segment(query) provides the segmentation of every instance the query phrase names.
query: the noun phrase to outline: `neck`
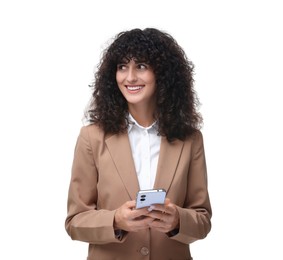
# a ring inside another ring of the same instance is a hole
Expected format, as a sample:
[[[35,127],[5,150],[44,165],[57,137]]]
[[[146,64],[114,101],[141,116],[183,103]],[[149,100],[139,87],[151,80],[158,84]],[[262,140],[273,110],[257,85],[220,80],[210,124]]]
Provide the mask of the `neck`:
[[[154,118],[154,114],[153,109],[138,109],[137,107],[133,108],[130,108],[129,106],[129,111],[130,113],[138,123],[140,125],[144,127],[148,127],[148,126],[152,125],[155,120]]]

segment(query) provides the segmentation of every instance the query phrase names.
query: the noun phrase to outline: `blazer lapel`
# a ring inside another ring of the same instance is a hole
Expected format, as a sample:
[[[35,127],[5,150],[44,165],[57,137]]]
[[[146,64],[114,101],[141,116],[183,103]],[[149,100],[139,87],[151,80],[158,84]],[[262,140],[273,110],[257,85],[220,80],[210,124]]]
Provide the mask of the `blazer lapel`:
[[[105,141],[110,153],[118,172],[131,199],[133,200],[136,198],[136,194],[139,189],[139,185],[132,154],[128,136],[127,134],[117,134],[110,137]]]
[[[158,164],[157,168],[157,172],[155,181],[154,188],[164,188],[167,192],[169,189],[172,181],[174,177],[178,162],[183,148],[184,142],[179,140],[175,140],[171,143],[168,142],[165,137],[162,137]]]

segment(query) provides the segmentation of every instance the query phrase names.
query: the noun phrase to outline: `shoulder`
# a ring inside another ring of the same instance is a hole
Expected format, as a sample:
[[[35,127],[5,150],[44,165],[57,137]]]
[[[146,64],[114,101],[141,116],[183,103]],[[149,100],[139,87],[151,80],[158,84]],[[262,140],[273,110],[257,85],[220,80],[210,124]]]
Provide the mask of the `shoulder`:
[[[90,124],[81,127],[79,137],[80,137],[87,140],[91,143],[104,141],[105,140],[110,137],[110,135],[105,133],[102,128],[95,124]]]
[[[199,130],[197,130],[194,132],[186,138],[185,142],[192,143],[203,143],[203,135],[201,131]]]
[[[93,157],[97,159],[101,153],[105,148],[106,144],[105,140],[107,139],[107,136],[102,129],[98,126],[94,124],[89,124],[91,125],[82,126],[80,130],[76,147],[77,150],[86,151],[90,154],[92,154]]]
[[[195,153],[199,152],[199,151],[204,149],[204,145],[203,136],[202,132],[199,130],[197,130],[189,136],[188,136],[184,142],[184,146],[186,147]]]
[[[199,130],[197,130],[197,131],[193,133],[192,137],[194,141],[199,142],[203,142],[203,135],[201,131]]]
[[[80,130],[80,136],[86,137],[90,138],[89,137],[93,136],[102,135],[103,133],[102,129],[98,126],[94,124],[90,124],[88,125],[82,126]]]

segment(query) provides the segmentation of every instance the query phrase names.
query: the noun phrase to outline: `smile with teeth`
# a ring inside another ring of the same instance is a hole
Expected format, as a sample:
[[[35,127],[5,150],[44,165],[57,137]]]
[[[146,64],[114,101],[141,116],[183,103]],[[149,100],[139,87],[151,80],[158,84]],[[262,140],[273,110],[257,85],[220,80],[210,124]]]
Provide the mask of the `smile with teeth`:
[[[137,86],[127,85],[126,84],[126,88],[131,91],[135,91],[139,90],[143,88],[143,86],[138,85],[140,86],[135,85]]]

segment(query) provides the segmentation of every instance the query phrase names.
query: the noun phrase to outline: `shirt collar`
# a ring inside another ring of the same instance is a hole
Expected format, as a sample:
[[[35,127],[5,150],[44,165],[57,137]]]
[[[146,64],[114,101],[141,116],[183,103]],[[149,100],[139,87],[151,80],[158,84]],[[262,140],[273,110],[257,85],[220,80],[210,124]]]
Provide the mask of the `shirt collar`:
[[[146,127],[141,126],[133,117],[129,112],[128,119],[129,123],[128,128],[128,133],[130,132],[134,125],[135,126],[139,128],[139,129],[148,130],[152,129],[157,131],[157,121],[154,121],[150,126]]]

